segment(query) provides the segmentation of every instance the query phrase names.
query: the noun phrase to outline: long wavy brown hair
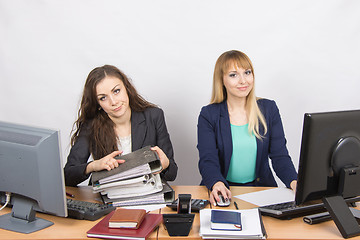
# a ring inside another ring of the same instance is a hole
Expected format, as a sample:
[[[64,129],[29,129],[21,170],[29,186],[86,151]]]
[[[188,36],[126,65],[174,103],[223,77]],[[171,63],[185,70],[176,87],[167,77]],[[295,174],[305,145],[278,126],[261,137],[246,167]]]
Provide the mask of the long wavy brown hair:
[[[117,144],[117,137],[114,129],[115,125],[113,121],[108,116],[106,112],[101,109],[96,96],[96,85],[108,76],[115,77],[119,79],[123,82],[129,98],[129,105],[131,110],[139,112],[143,111],[147,108],[157,106],[147,101],[139,95],[128,77],[124,73],[114,66],[108,65],[104,65],[104,66],[93,69],[89,74],[86,80],[80,106],[78,113],[78,118],[75,122],[72,131],[73,135],[71,137],[71,145],[73,146],[78,138],[82,128],[87,128],[89,133],[88,137],[90,152],[93,156],[94,159],[99,159],[108,154],[118,149]]]

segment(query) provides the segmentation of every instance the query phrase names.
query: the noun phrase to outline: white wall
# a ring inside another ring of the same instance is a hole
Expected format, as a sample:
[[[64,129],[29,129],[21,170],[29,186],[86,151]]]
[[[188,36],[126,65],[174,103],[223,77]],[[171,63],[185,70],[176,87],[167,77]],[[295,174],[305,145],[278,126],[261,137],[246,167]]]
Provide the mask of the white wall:
[[[53,128],[61,130],[64,164],[69,150],[70,131],[76,116],[83,85],[87,75],[94,67],[106,64],[116,65],[130,77],[140,93],[150,101],[159,105],[164,109],[175,152],[175,159],[179,167],[178,177],[174,184],[182,185],[197,184],[201,181],[197,166],[198,159],[196,133],[197,117],[202,106],[208,104],[210,98],[213,70],[216,59],[222,52],[233,49],[245,51],[254,63],[258,96],[275,99],[280,109],[291,155],[297,167],[304,112],[359,109],[360,72],[359,68],[360,44],[360,1],[323,0],[311,1],[264,0],[254,1],[231,0],[227,1],[195,0],[171,1],[167,0],[137,1],[103,0],[58,0],[0,0],[0,120]]]

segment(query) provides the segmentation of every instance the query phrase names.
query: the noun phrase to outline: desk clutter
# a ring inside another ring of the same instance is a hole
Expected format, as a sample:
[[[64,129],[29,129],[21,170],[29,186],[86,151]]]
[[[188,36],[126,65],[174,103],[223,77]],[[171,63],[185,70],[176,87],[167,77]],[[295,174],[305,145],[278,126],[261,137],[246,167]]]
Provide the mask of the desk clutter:
[[[160,225],[163,220],[162,214],[158,214],[146,213],[142,216],[137,215],[141,212],[140,209],[124,209],[118,208],[106,216],[87,232],[87,237],[97,238],[118,239],[145,239]],[[132,217],[131,220],[120,217],[123,224],[121,224],[116,227],[110,227],[112,220],[114,220],[113,216],[116,214],[119,216],[117,218],[125,212],[124,210],[127,210],[126,214],[136,216],[136,221]],[[134,221],[137,224],[131,224],[127,225],[127,223]],[[131,225],[131,227],[127,227]],[[136,225],[136,227],[133,226]]]
[[[174,201],[174,191],[168,183],[160,178],[160,174],[154,174],[162,170],[162,166],[157,153],[151,150],[151,146],[147,146],[133,152],[114,158],[123,159],[126,161],[110,171],[105,170],[92,173],[92,187],[94,193],[99,193],[104,203],[110,203],[114,206],[130,206],[148,204],[153,204],[166,203]]]

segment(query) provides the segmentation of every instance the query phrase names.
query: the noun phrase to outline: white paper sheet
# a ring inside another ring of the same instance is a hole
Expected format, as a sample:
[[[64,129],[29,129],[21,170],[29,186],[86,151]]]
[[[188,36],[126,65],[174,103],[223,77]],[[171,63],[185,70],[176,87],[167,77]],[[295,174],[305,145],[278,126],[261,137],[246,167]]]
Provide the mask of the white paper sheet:
[[[267,205],[279,203],[293,201],[295,200],[295,194],[293,190],[284,187],[280,187],[278,188],[248,193],[235,196],[235,197],[240,199],[251,203],[258,206],[265,206]]]

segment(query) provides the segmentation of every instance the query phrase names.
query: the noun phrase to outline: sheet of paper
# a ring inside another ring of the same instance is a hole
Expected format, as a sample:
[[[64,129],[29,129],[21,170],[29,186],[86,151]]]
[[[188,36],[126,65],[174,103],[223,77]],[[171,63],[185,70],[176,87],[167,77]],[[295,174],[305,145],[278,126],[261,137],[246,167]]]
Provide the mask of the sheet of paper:
[[[267,205],[279,203],[293,201],[295,200],[295,194],[293,190],[284,187],[280,187],[278,188],[248,193],[235,196],[235,197],[240,199],[251,203],[258,206],[265,206]]]

